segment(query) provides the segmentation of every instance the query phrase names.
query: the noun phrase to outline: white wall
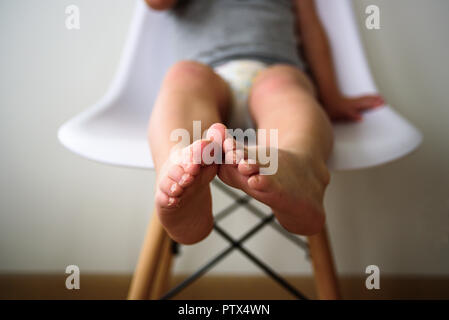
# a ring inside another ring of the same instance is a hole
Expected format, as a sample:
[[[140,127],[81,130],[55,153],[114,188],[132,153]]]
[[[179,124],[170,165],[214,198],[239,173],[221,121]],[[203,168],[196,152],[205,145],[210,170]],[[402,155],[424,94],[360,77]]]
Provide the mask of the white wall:
[[[154,174],[150,172],[113,167],[88,161],[72,154],[59,145],[56,136],[58,126],[100,98],[114,74],[133,9],[132,0],[44,0],[40,1],[4,0],[0,5],[0,272],[64,272],[65,266],[76,263],[85,272],[129,272],[133,270],[152,206]],[[357,13],[362,20],[366,4],[377,4],[381,7],[382,29],[377,31],[363,30],[363,36],[378,85],[389,102],[424,133],[424,143],[419,150],[405,159],[377,168],[355,172],[334,174],[326,199],[330,232],[338,268],[341,273],[361,274],[368,264],[378,264],[383,272],[406,274],[449,274],[449,113],[447,92],[449,75],[447,52],[449,48],[448,23],[449,2],[445,0],[422,1],[418,0],[356,1]],[[248,247],[254,249],[257,255],[283,272],[310,272],[310,268],[302,253],[268,229],[249,242]],[[201,244],[183,249],[183,255],[176,261],[176,271],[190,271],[227,244],[214,234]],[[259,272],[236,252],[214,272]],[[236,236],[258,220],[243,211],[224,221]],[[65,6],[75,4],[81,8],[81,31],[65,30]],[[217,209],[226,205],[226,198],[217,191],[214,196]]]

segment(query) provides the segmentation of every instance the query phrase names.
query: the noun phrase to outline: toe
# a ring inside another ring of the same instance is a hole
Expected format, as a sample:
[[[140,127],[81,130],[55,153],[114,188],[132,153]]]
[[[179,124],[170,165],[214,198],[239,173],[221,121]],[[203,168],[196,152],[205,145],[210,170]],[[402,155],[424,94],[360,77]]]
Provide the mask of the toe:
[[[184,170],[186,174],[187,173],[193,176],[195,176],[199,174],[201,169],[201,165],[192,163],[186,163],[181,165]]]
[[[180,181],[181,177],[185,174],[185,172],[184,168],[180,165],[174,165],[170,167],[168,171],[168,177],[177,182]]]
[[[168,196],[173,197],[177,197],[181,195],[183,191],[182,187],[178,185],[178,183],[171,179],[167,177],[167,178],[161,180],[160,184],[159,185],[160,190],[168,195]]]
[[[203,164],[209,165],[213,163],[217,164],[221,164],[223,161],[222,157],[223,153],[223,148],[222,148],[226,135],[226,126],[220,123],[216,123],[212,125],[207,129],[206,139],[213,142],[205,147],[203,153]]]
[[[263,175],[259,175],[258,174],[251,176],[248,180],[248,186],[252,189],[259,191],[266,192],[271,190],[273,185],[272,176]]]
[[[208,130],[206,135],[206,139],[214,141],[221,144],[224,142],[226,135],[226,126],[220,123],[216,123],[212,125],[211,125]]]
[[[183,188],[185,188],[189,186],[193,183],[194,179],[194,177],[188,173],[184,173],[181,178],[178,182],[179,185]]]
[[[245,159],[245,154],[243,150],[231,150],[225,153],[225,164],[231,164],[236,165],[240,163],[241,161]]]
[[[186,147],[181,151],[182,155],[181,156],[182,160],[180,161],[180,165],[184,171],[184,172],[194,176],[199,174],[202,163],[202,154],[206,146],[207,146],[213,141],[207,140],[198,140]]]
[[[174,208],[178,206],[180,202],[180,199],[176,197],[171,197],[159,190],[158,190],[156,194],[155,200],[157,205],[158,205],[162,208]]]
[[[183,163],[188,165],[189,164],[195,164],[199,165],[203,164],[203,153],[205,149],[212,141],[213,140],[206,140],[202,139],[204,140],[198,140],[194,142],[189,146],[185,148],[184,154],[184,158]]]
[[[236,142],[233,138],[229,137],[230,138],[226,138],[223,143],[223,149],[225,153],[231,151],[235,150],[236,146]]]
[[[194,178],[191,174],[185,171],[183,167],[179,165],[175,165],[170,168],[168,172],[168,177],[179,184],[179,186],[184,187],[182,188],[189,186],[193,182]]]
[[[225,156],[225,163],[228,164],[238,164],[241,160],[246,158],[246,153],[247,155],[246,149],[243,145],[239,144],[232,138],[227,138],[223,143],[223,149]]]
[[[246,176],[249,176],[259,173],[259,165],[257,164],[252,164],[245,160],[241,160],[238,166],[238,171],[242,174]]]

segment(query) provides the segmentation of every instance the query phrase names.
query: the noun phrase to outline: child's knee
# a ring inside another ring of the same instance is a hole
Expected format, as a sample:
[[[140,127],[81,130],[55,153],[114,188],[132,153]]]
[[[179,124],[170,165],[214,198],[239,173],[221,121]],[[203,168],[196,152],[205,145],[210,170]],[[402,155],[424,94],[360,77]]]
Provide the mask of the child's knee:
[[[185,88],[200,87],[200,88],[209,85],[215,81],[217,76],[214,72],[213,69],[206,65],[193,61],[184,60],[186,61],[180,61],[174,64],[169,70],[166,76],[164,81],[164,85],[174,86],[181,86]]]

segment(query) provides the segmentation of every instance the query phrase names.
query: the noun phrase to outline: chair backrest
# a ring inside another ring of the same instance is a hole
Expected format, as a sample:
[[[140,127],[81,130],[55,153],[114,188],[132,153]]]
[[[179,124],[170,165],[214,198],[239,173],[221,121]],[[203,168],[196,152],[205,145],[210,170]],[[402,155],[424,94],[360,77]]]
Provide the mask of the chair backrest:
[[[58,134],[61,143],[74,152],[91,159],[106,163],[131,167],[154,168],[146,140],[146,129],[149,116],[163,77],[169,67],[175,62],[172,38],[165,22],[168,13],[149,10],[143,0],[138,0],[129,34],[118,70],[106,95],[96,104],[63,125]],[[367,167],[381,164],[400,157],[417,147],[421,140],[421,135],[414,127],[387,106],[367,114],[363,122],[355,124],[335,125],[335,144],[333,154],[328,163],[333,170],[343,170]],[[347,94],[354,95],[377,92],[361,43],[350,0],[317,0],[317,6],[324,25],[328,33],[341,89]]]

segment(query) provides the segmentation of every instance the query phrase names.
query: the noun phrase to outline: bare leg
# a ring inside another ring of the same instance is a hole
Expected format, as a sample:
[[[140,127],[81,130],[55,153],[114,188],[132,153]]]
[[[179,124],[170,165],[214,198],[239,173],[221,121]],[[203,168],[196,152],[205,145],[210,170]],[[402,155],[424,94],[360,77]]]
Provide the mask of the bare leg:
[[[236,165],[224,165],[220,167],[219,175],[221,179],[232,186],[239,188],[258,200],[270,206],[273,210],[278,220],[287,230],[297,234],[308,235],[315,234],[322,229],[325,219],[323,205],[323,198],[325,189],[329,181],[329,174],[325,164],[332,147],[332,130],[329,120],[315,98],[312,84],[302,72],[296,68],[286,65],[275,65],[261,72],[255,80],[250,97],[250,110],[258,129],[278,129],[278,171],[273,175],[259,175],[259,164],[251,165],[244,161]],[[224,149],[227,154],[232,148],[232,143],[224,143]]]
[[[193,138],[193,120],[201,121],[203,130],[209,128],[213,124],[222,121],[226,113],[229,93],[228,88],[224,81],[207,66],[195,62],[183,61],[173,66],[166,76],[151,116],[149,128],[149,141],[157,174],[156,209],[161,222],[168,233],[175,241],[185,244],[195,243],[206,237],[212,229],[213,224],[210,189],[209,184],[217,172],[217,164],[205,165],[194,163],[192,158],[182,158],[176,141],[170,141],[170,134],[176,129],[182,128],[188,130]],[[210,130],[207,137],[211,140],[224,139],[224,125],[214,124],[215,131]],[[184,148],[191,155],[198,153],[209,141],[199,140]]]

